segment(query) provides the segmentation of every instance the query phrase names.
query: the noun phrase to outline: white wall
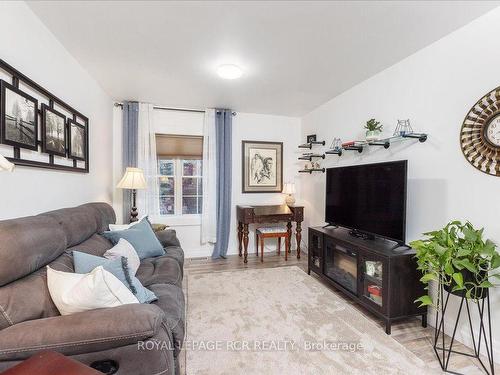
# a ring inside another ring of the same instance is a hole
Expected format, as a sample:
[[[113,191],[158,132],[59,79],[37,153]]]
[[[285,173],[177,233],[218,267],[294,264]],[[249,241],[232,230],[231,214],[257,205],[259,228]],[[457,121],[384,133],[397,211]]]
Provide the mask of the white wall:
[[[236,231],[235,206],[239,204],[281,204],[284,199],[282,194],[241,194],[241,140],[275,141],[284,143],[284,182],[293,181],[297,167],[298,168],[296,147],[299,142],[300,134],[300,120],[296,118],[244,113],[238,113],[233,119],[233,167],[232,204],[234,208],[232,212],[230,244],[229,245],[228,254],[238,254],[238,249]],[[200,245],[200,225],[201,221],[199,217],[186,217],[178,216],[153,218],[153,221],[167,224],[176,231],[187,257],[210,256],[212,252],[212,245]],[[157,133],[168,134],[193,135],[203,135],[203,113],[199,113],[159,110],[154,110],[154,122]],[[120,108],[115,108],[113,132],[114,136],[114,178],[115,186],[122,174],[121,159],[121,145],[122,133],[121,128],[122,112]],[[121,218],[122,206],[122,198],[120,190],[114,189],[113,204],[119,218]],[[249,250],[253,251],[253,237],[251,234]],[[275,246],[270,245],[268,249],[273,250]]]
[[[112,154],[109,146],[112,142],[112,102],[99,86],[65,49],[32,12],[24,2],[0,2],[0,57],[14,67],[84,114],[89,117],[90,135],[90,174],[85,174],[21,167],[17,167],[13,173],[0,173],[0,192],[2,207],[0,219],[23,216],[63,207],[72,206],[92,201],[100,201],[111,202],[111,186]],[[0,154],[12,157],[12,147],[0,146]],[[8,80],[8,76],[0,73],[0,78]]]
[[[231,220],[231,228],[228,254],[238,254],[236,205],[251,205],[284,204],[285,195],[278,193],[246,193],[242,194],[242,140],[283,142],[283,183],[290,182],[296,182],[297,196],[300,196],[300,186],[297,177],[297,171],[300,165],[297,159],[299,152],[297,146],[300,142],[300,119],[291,117],[244,113],[239,113],[233,119],[232,178],[232,204],[233,208]],[[254,227],[250,226],[249,244],[248,249],[250,254],[255,254]],[[276,241],[272,239],[266,242],[266,251],[273,251],[276,247]],[[297,204],[301,203],[297,199]]]
[[[343,157],[329,156],[324,166],[328,167],[391,160],[409,159],[409,179],[407,225],[408,242],[420,237],[422,232],[441,227],[453,219],[468,219],[477,227],[485,227],[485,235],[500,244],[499,196],[500,178],[487,175],[475,169],[463,157],[459,143],[459,131],[465,115],[476,101],[500,83],[500,50],[491,47],[498,44],[497,37],[500,33],[500,9],[497,9],[340,95],[304,117],[302,121],[302,134],[317,133],[319,138],[331,141],[333,137],[340,137],[344,140],[360,139],[363,135],[362,127],[368,119],[375,118],[385,124],[385,133],[390,135],[395,128],[396,120],[410,118],[414,129],[429,133],[429,140],[423,144],[408,142],[393,146],[389,149],[373,148],[360,154],[347,151]],[[306,224],[311,225],[324,224],[324,194],[325,175],[301,176],[303,192],[302,197],[306,204]],[[500,320],[500,292],[494,291],[492,301],[496,358],[500,355],[500,331],[496,325]],[[462,325],[457,332],[462,340],[470,344],[468,326]],[[447,324],[447,329],[452,329],[452,324]]]

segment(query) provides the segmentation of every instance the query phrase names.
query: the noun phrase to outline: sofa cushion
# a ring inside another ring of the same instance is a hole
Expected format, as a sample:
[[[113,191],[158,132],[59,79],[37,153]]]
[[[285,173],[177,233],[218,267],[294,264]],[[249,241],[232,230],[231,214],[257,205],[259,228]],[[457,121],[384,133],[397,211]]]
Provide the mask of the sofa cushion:
[[[184,261],[184,253],[183,249],[179,246],[170,246],[165,248],[165,256],[163,257],[168,257],[173,259],[177,261],[181,268],[181,270],[183,269]]]
[[[132,304],[139,303],[137,299],[127,287],[113,275],[101,266],[94,268],[90,273],[82,274],[71,272],[56,271],[48,267],[47,272],[47,276],[48,288],[51,296],[61,315],[70,315],[75,313],[103,308],[120,306],[126,304]]]
[[[97,232],[97,224],[96,211],[90,207],[86,206],[78,206],[80,207],[66,208],[41,214],[40,217],[50,217],[57,221],[65,233],[68,246],[73,246],[83,242]]]
[[[4,285],[29,274],[43,267],[55,259],[65,251],[67,244],[65,233],[57,221],[50,217],[41,217],[28,217],[10,220],[0,221],[0,286]]]
[[[46,268],[44,267],[23,278],[10,283],[0,288],[0,329],[28,320],[50,317],[59,315],[59,311],[52,301],[47,287]],[[65,253],[49,264],[51,268],[61,271],[68,272],[73,272],[73,261],[71,256]]]
[[[129,242],[124,239],[120,239],[118,243],[112,248],[106,251],[103,256],[108,259],[112,259],[124,257],[127,259],[128,266],[130,270],[132,275],[135,275],[140,265],[140,260],[137,253],[133,247]]]
[[[152,303],[161,308],[164,313],[164,319],[163,317],[164,324],[172,333],[175,347],[174,351],[174,355],[176,358],[184,341],[185,329],[185,306],[184,295],[180,286],[164,284],[156,284],[149,287],[157,295],[158,300]]]
[[[105,252],[113,247],[112,243],[101,235],[95,233],[94,235],[82,243],[75,246],[69,247],[66,252],[71,254],[74,251],[78,251],[89,254],[102,257]]]
[[[1,331],[0,338],[0,360],[24,359],[41,350],[55,350],[66,355],[71,355],[104,350],[130,344],[134,344],[138,341],[153,337],[161,328],[164,313],[155,305],[133,304],[109,308],[93,310],[69,315],[33,320],[21,323]]]
[[[119,231],[107,231],[103,233],[103,236],[109,240],[115,245],[118,243],[121,238],[127,240],[135,249],[140,259],[144,259],[150,257],[160,256],[164,254],[163,248],[152,229],[150,224],[146,217],[142,221],[127,229]]]
[[[180,243],[176,235],[176,231],[173,229],[165,229],[167,230],[162,230],[155,233],[158,239],[164,248],[167,247],[171,246],[175,246],[179,247]]]
[[[112,259],[103,258],[77,251],[73,252],[75,272],[80,273],[88,273],[93,271],[96,267],[101,266],[107,271],[114,275],[122,284],[130,290],[140,303],[149,303],[157,299],[154,293],[150,291],[142,285],[140,281],[130,269],[127,263],[127,258],[123,257]]]
[[[142,284],[148,287],[153,284],[171,284],[181,286],[182,280],[182,271],[177,261],[165,255],[157,258],[148,258],[141,261],[141,264],[135,276],[140,280]]]

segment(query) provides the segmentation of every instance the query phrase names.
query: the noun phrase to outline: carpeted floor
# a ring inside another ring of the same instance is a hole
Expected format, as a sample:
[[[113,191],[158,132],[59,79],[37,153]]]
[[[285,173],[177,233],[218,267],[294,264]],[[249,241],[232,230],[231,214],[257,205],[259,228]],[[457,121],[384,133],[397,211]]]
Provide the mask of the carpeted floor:
[[[427,374],[434,373],[422,361],[386,334],[378,327],[316,280],[297,267],[287,267],[188,275],[187,282],[187,315],[186,374],[348,374]]]

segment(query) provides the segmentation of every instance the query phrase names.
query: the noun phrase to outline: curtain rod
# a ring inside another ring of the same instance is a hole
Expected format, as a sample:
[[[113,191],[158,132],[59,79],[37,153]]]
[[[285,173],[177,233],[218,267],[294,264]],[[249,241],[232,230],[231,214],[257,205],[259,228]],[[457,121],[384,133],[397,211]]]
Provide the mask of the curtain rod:
[[[191,109],[181,108],[167,107],[153,106],[153,109],[163,110],[167,110],[185,112],[204,113],[206,112],[203,110]],[[123,110],[123,103],[115,102],[114,105],[116,107],[121,107]],[[232,116],[236,116],[236,112],[232,112]]]

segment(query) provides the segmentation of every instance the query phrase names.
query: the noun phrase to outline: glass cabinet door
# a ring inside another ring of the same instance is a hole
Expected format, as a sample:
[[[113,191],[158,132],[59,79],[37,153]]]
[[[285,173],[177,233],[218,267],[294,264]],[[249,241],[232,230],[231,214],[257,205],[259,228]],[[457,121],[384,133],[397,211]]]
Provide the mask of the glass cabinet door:
[[[323,237],[319,234],[311,231],[309,239],[309,246],[308,251],[310,252],[309,261],[309,265],[310,269],[313,269],[318,272],[322,273],[323,261]]]
[[[384,306],[384,260],[369,256],[364,256],[362,260],[362,268],[361,289],[362,287],[361,295],[366,299],[370,301],[381,310]]]

